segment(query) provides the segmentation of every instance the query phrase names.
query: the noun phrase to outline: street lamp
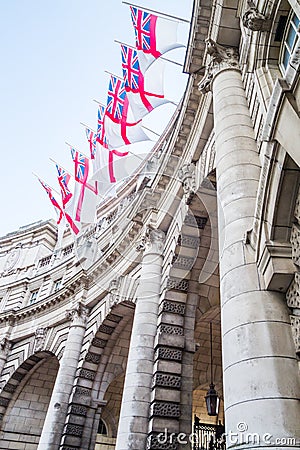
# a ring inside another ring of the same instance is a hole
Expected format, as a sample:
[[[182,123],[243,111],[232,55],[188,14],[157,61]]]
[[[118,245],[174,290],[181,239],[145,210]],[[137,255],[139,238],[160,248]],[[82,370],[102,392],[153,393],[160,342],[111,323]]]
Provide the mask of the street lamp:
[[[211,380],[210,387],[205,397],[207,411],[209,416],[217,416],[219,411],[219,406],[220,400],[217,391],[215,390],[215,386],[213,382],[213,368],[212,364],[213,360],[212,353],[212,322],[210,322],[210,358],[211,376]]]

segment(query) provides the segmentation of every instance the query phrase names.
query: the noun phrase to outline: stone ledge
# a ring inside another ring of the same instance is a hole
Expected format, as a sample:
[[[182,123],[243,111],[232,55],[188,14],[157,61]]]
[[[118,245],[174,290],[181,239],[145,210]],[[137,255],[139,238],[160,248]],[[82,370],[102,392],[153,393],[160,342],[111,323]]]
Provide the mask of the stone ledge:
[[[269,290],[281,292],[286,292],[294,276],[295,271],[295,267],[292,261],[291,245],[287,243],[270,242],[265,244],[260,261],[258,263],[258,268],[264,280],[266,289]]]

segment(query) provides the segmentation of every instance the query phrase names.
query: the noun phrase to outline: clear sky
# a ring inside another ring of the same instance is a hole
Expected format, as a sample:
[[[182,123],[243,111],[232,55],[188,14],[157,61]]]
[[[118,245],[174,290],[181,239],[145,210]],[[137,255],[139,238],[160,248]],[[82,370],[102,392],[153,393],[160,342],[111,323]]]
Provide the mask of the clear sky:
[[[105,103],[109,78],[105,70],[121,75],[120,48],[115,39],[134,45],[134,36],[128,7],[118,0],[2,0],[0,11],[0,50],[2,62],[0,76],[0,147],[2,159],[2,172],[0,180],[1,208],[0,235],[13,231],[26,224],[42,219],[55,218],[54,210],[45,193],[32,173],[36,173],[48,183],[56,187],[56,170],[49,157],[53,158],[72,171],[72,163],[66,141],[88,154],[88,148],[83,127],[79,123],[85,122],[95,129],[97,117],[97,104],[91,100],[95,98]],[[139,0],[138,4],[187,19],[191,17],[192,0]],[[180,67],[168,63],[165,78],[166,96],[176,101],[180,99],[187,79]],[[174,110],[174,105],[162,106],[156,120],[145,122],[157,131],[162,132],[159,115],[170,116]],[[186,44],[189,28],[189,24],[179,24],[179,40]],[[168,57],[183,62],[185,49],[169,52]]]

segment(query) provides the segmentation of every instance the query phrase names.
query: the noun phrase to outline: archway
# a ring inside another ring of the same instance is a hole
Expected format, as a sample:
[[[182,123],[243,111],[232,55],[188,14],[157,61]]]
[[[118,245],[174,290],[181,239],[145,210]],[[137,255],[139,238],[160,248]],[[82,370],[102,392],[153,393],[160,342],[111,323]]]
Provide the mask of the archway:
[[[17,448],[22,448],[22,450],[33,450],[37,448],[47,411],[58,370],[59,366],[59,362],[55,356],[48,354],[41,361],[34,366],[16,389],[10,401],[3,418],[0,437],[0,449]]]

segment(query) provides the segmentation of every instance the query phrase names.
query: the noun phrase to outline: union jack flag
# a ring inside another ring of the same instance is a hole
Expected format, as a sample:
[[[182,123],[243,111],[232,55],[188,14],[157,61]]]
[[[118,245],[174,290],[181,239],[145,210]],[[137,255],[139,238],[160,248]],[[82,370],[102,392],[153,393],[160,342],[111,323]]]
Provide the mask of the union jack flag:
[[[121,123],[123,115],[124,101],[125,103],[126,95],[124,81],[119,79],[111,74],[111,78],[109,84],[107,103],[106,112],[107,116],[115,123]]]
[[[98,110],[98,114],[97,131],[96,140],[102,145],[106,147],[107,145],[107,139],[105,135],[104,116],[105,118],[105,108],[103,105],[99,105]]]
[[[75,180],[80,183],[85,184],[87,180],[89,172],[89,159],[85,156],[73,148],[70,148],[71,152],[72,158],[75,164]]]
[[[59,224],[64,216],[63,210],[53,195],[51,187],[49,185],[39,178],[38,177],[39,181],[45,190],[48,196],[58,215],[57,225],[58,224]]]
[[[131,16],[134,28],[135,33],[136,45],[137,50],[141,50],[145,53],[152,54],[157,59],[161,54],[156,47],[156,26],[157,16],[132,6],[130,6],[131,12]]]
[[[58,173],[58,181],[60,186],[62,198],[63,207],[65,207],[66,203],[69,201],[72,196],[73,195],[68,186],[71,177],[69,173],[64,169],[60,166],[56,164],[56,168]]]
[[[88,128],[86,128],[86,133],[87,139],[89,143],[89,146],[91,159],[95,159],[96,147],[96,143],[97,135],[95,132]]]
[[[123,75],[125,86],[125,90],[133,92],[139,92],[140,88],[139,84],[140,80],[140,75],[141,75],[139,62],[138,58],[138,54],[137,50],[131,48],[121,44],[122,67]]]
[[[81,184],[85,187],[89,189],[97,195],[98,194],[97,183],[98,182],[95,182],[95,186],[91,185],[92,184],[87,183],[89,172],[89,159],[84,155],[78,151],[73,148],[70,148],[71,152],[71,155],[75,165],[75,181],[76,181]]]

